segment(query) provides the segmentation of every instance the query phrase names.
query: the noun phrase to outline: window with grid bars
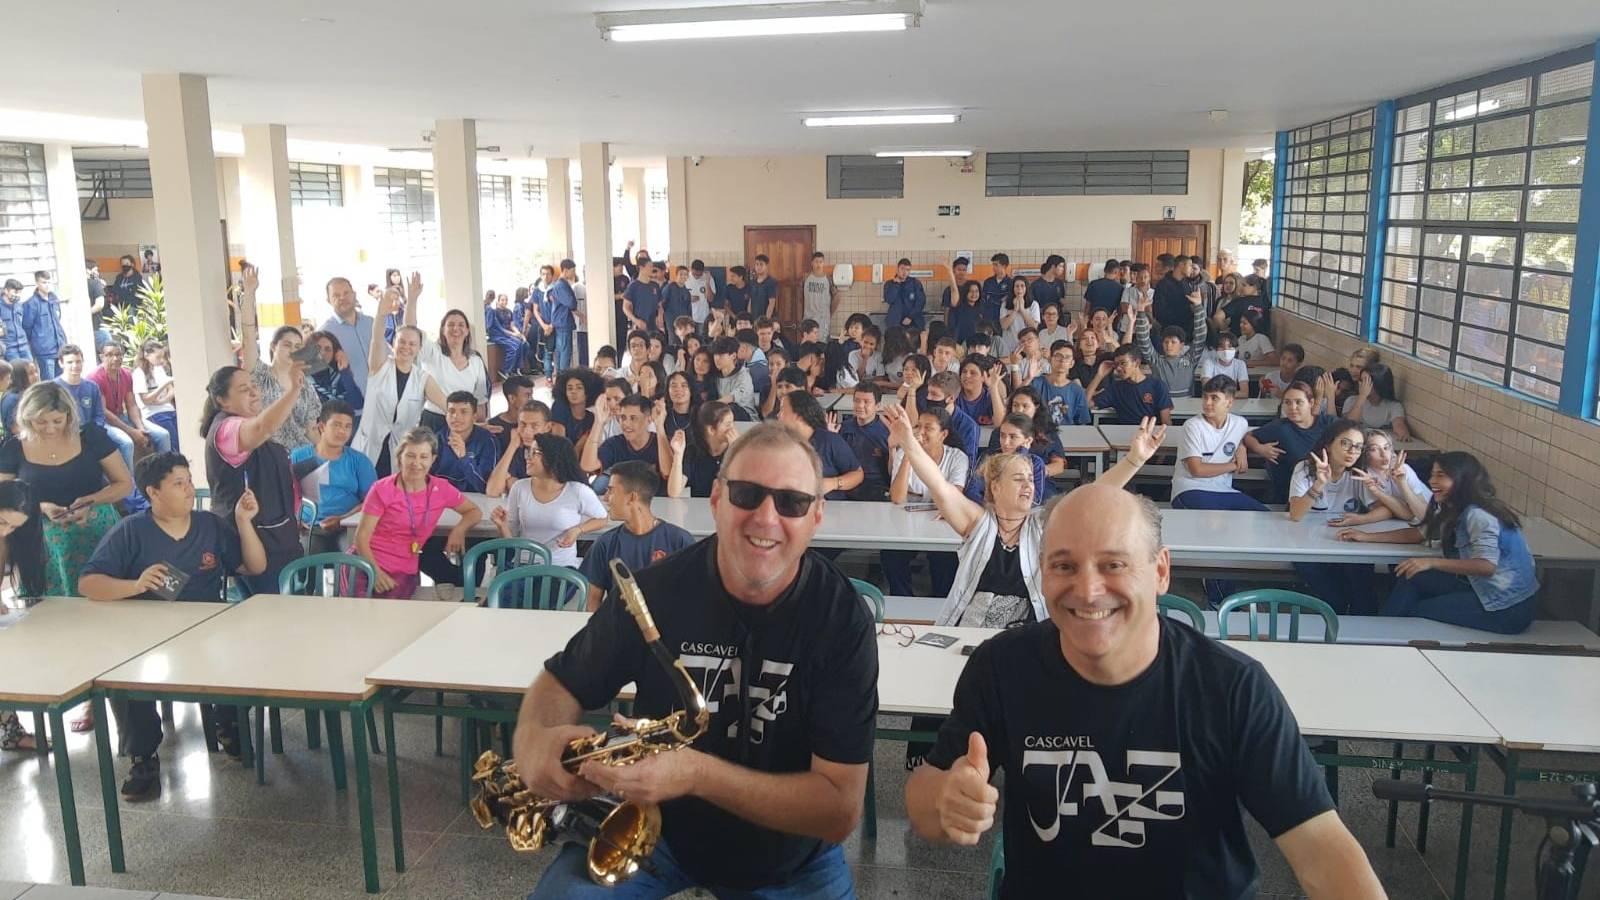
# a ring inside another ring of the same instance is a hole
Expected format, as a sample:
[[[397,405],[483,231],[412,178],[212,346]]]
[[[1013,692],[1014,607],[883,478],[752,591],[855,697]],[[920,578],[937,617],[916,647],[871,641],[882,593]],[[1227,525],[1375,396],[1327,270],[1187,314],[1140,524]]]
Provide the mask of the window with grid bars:
[[[433,171],[377,167],[374,171],[374,187],[378,201],[376,205],[380,222],[386,229],[397,251],[404,252],[414,261],[426,260],[436,255],[438,250],[438,229],[435,202]]]
[[[826,162],[826,198],[834,199],[904,198],[904,159],[899,157],[880,158],[873,156],[828,156]]]
[[[1284,190],[1283,251],[1277,306],[1349,334],[1358,334],[1365,287],[1366,244],[1370,217],[1368,204],[1373,165],[1374,109],[1368,109],[1293,130],[1290,134]]]
[[[480,227],[487,232],[509,233],[513,226],[513,218],[511,176],[507,175],[483,174],[479,173],[478,177],[480,208]]]
[[[38,270],[56,271],[43,149],[40,144],[0,143],[0,276],[18,278],[32,291],[33,273]]]
[[[548,191],[548,183],[546,179],[541,178],[521,177],[522,199],[528,204],[542,208],[546,202],[546,195]]]
[[[291,206],[315,206],[336,207],[343,206],[341,166],[328,164],[289,162]]]
[[[1023,196],[1112,195],[1187,195],[1189,151],[1135,150],[1131,151],[1081,151],[990,153],[985,155],[985,190],[988,197]]]
[[[74,162],[77,185],[80,200],[88,200],[94,197],[97,191],[101,197],[115,199],[148,199],[153,197],[150,169],[148,159],[79,159]]]
[[[1551,403],[1559,399],[1576,251],[1576,235],[1594,65],[1586,61],[1571,65],[1556,65],[1499,83],[1457,93],[1445,93],[1397,108],[1389,215],[1378,326],[1379,341],[1430,362]]]

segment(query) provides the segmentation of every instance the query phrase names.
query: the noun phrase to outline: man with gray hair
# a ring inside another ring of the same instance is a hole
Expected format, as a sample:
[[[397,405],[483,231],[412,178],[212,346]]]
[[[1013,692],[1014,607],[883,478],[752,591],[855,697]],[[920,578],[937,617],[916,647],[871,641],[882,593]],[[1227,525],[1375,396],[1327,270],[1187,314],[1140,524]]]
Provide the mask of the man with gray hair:
[[[631,801],[661,804],[662,838],[651,855],[649,869],[628,881],[627,897],[665,897],[698,885],[720,896],[854,897],[851,874],[839,845],[859,822],[874,737],[878,664],[872,616],[845,575],[823,556],[808,549],[823,513],[821,463],[811,446],[778,424],[758,424],[729,447],[709,500],[717,532],[635,573],[663,640],[698,684],[711,714],[710,727],[691,747],[617,768],[589,762],[573,775],[560,762],[568,742],[594,733],[578,722],[583,710],[605,706],[630,681],[636,685],[635,715],[659,718],[672,712],[679,699],[674,683],[646,650],[638,628],[612,589],[581,631],[550,661],[524,696],[515,737],[515,756],[523,781],[539,796],[571,801],[603,792]],[[587,875],[584,847],[571,842],[548,867],[531,898],[615,897],[614,889],[594,884]]]
[[[326,283],[326,298],[335,313],[323,325],[321,330],[335,336],[346,353],[349,372],[365,396],[369,374],[368,357],[374,319],[360,311],[358,296],[348,278],[335,276]]]
[[[927,760],[907,781],[907,808],[915,832],[934,842],[973,846],[994,824],[999,792],[988,783],[993,767],[1006,769],[1004,898],[1047,896],[1070,884],[1077,895],[1101,897],[1252,896],[1259,877],[1240,812],[1246,809],[1272,836],[1310,897],[1375,898],[1385,894],[1361,848],[1339,818],[1322,776],[1281,694],[1257,662],[1158,612],[1157,599],[1169,587],[1171,559],[1160,539],[1160,513],[1149,500],[1099,482],[1073,490],[1048,510],[1041,548],[1041,587],[1050,620],[1003,632],[976,649],[957,684],[952,709]]]

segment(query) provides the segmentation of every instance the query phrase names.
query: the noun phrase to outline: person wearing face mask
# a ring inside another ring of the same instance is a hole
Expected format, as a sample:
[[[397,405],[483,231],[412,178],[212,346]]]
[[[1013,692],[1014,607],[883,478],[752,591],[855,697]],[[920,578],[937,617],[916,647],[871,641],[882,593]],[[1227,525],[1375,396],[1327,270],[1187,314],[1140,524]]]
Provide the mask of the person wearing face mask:
[[[107,294],[111,305],[125,310],[130,314],[136,313],[142,301],[141,292],[146,284],[144,277],[138,270],[135,258],[130,255],[123,255],[119,261],[119,270],[113,281],[107,288]]]
[[[1237,342],[1233,335],[1227,332],[1222,332],[1216,336],[1216,346],[1203,354],[1198,373],[1199,380],[1204,383],[1218,376],[1225,376],[1233,380],[1238,387],[1237,398],[1242,399],[1249,397],[1249,382],[1248,369],[1244,360],[1238,358]]]
[[[414,325],[406,325],[397,331],[392,359],[379,331],[369,333],[369,363],[364,410],[354,442],[355,448],[372,460],[379,478],[385,477],[394,471],[393,451],[405,435],[420,424],[425,399],[443,408],[448,396],[434,377],[419,361],[424,336]],[[392,291],[385,291],[379,314],[387,315],[396,299]],[[420,278],[414,275],[413,282],[420,294]]]

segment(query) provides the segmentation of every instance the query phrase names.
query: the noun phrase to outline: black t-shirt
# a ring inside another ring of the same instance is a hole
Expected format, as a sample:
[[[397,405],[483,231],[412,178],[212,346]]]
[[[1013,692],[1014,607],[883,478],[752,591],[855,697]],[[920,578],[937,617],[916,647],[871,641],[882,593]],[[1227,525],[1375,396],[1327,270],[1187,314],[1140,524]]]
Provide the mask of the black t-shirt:
[[[1001,896],[1011,898],[1059,895],[1064,884],[1081,897],[1253,897],[1259,875],[1239,811],[1243,806],[1273,838],[1334,807],[1323,778],[1282,695],[1258,663],[1184,625],[1160,616],[1160,647],[1153,666],[1128,683],[1112,687],[1093,685],[1078,675],[1062,656],[1056,624],[1047,622],[1001,633],[976,649],[957,684],[953,711],[927,761],[945,770],[966,752],[970,731],[982,732],[992,767],[1006,769],[1004,815],[1006,866]]]
[[[698,498],[710,496],[712,487],[719,473],[722,462],[722,456],[712,456],[691,441],[685,449],[684,460],[684,473],[690,492],[690,496]]]
[[[0,473],[9,474],[29,484],[35,501],[67,506],[77,499],[100,490],[107,483],[101,461],[119,452],[102,427],[90,424],[80,432],[81,452],[71,459],[56,465],[29,462],[24,455],[22,441],[17,438],[7,438],[0,442]]]
[[[816,552],[804,555],[796,581],[769,607],[746,606],[725,593],[716,564],[717,539],[712,536],[635,574],[665,644],[699,685],[712,715],[709,729],[693,745],[701,751],[764,773],[809,772],[813,755],[841,764],[864,765],[872,758],[877,700],[878,661],[872,616],[844,574]],[[782,882],[828,847],[823,841],[758,827],[700,799],[683,798],[662,804],[663,835],[685,872],[699,884],[745,889]],[[587,710],[604,706],[630,681],[637,685],[635,715],[659,718],[680,707],[678,689],[647,650],[634,621],[613,592],[564,650],[545,665]]]
[[[1091,311],[1096,310],[1104,310],[1109,314],[1114,315],[1118,312],[1125,286],[1115,279],[1103,277],[1091,281],[1085,288],[1084,298]]]
[[[146,568],[158,562],[190,576],[177,596],[178,600],[219,602],[224,600],[225,577],[237,571],[243,562],[239,536],[215,514],[205,511],[192,511],[188,531],[181,540],[174,540],[154,519],[147,510],[118,522],[102,539],[84,570],[84,574],[101,574],[120,579],[138,579]],[[148,592],[138,596],[145,599],[161,599],[159,595]]]

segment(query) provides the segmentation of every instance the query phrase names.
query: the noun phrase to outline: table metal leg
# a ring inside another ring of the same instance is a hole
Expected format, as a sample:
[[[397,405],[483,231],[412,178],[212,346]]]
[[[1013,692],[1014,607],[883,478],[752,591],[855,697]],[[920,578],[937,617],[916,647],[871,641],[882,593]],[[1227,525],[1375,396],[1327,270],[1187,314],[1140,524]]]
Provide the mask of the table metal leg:
[[[1416,847],[1419,854],[1426,855],[1428,831],[1431,803],[1419,803]],[[1432,784],[1434,771],[1426,767],[1422,773],[1423,784]],[[1425,758],[1428,762],[1435,758],[1435,746],[1430,744],[1425,747]]]
[[[97,694],[91,702],[96,719],[95,738],[100,774],[108,847],[112,871],[117,874],[126,871],[120,821],[119,792],[115,777],[114,762],[109,739],[109,720],[103,696]]]
[[[50,751],[48,746],[49,740],[47,734],[46,717],[43,712],[35,711],[32,716],[34,727],[36,753],[41,761],[48,762]],[[58,729],[53,736],[57,742],[62,740],[62,734]]]
[[[254,733],[254,759],[258,785],[265,785],[265,761],[267,754],[267,744],[265,734],[265,723],[267,716],[266,707],[254,707],[255,718],[253,723]],[[248,719],[245,723],[247,728],[252,726]]]
[[[268,707],[271,749],[274,754],[282,755],[283,751],[283,740],[280,707]]]
[[[1388,808],[1385,836],[1385,847],[1394,848],[1397,828],[1398,808],[1398,801],[1389,801]],[[1392,757],[1397,760],[1402,759],[1404,755],[1403,744],[1395,742],[1392,749]],[[1391,780],[1399,780],[1402,774],[1400,769],[1397,765],[1389,771]]]
[[[336,711],[328,710],[326,714],[326,729],[333,776],[336,790],[344,791],[347,786],[341,719]]]
[[[1471,850],[1471,833],[1473,813],[1473,805],[1466,804],[1462,806],[1462,815],[1459,838],[1454,896],[1455,900],[1465,900],[1467,889],[1468,867]],[[1480,750],[1475,746],[1467,746],[1466,751],[1466,769],[1464,781],[1464,790],[1469,793],[1476,789],[1477,772]]]
[[[1504,897],[1510,851],[1513,810],[1508,807],[1502,810],[1500,820],[1500,834],[1496,857],[1496,866],[1493,896],[1497,900]],[[1518,772],[1518,751],[1507,748],[1503,765],[1504,785],[1504,794],[1508,797],[1514,796],[1517,790]]]
[[[54,708],[49,713],[50,723],[56,737],[53,745],[54,759],[65,843],[68,858],[70,881],[72,885],[81,886],[86,885],[71,772],[62,713],[59,708]],[[103,723],[97,721],[97,727],[103,727]]]
[[[321,748],[321,735],[322,731],[320,718],[321,712],[315,709],[306,709],[305,714],[307,748],[314,750]]]
[[[365,702],[351,703],[349,709],[352,747],[355,764],[356,793],[362,845],[362,859],[366,892],[375,894],[379,892],[380,886],[376,854],[376,843],[372,804],[370,763],[366,729],[366,714],[369,708]]]
[[[386,755],[388,795],[391,809],[391,825],[393,833],[394,857],[395,870],[400,873],[405,871],[401,798],[399,786],[398,757],[395,740],[395,730],[394,715],[389,696],[386,691],[382,698]]]

